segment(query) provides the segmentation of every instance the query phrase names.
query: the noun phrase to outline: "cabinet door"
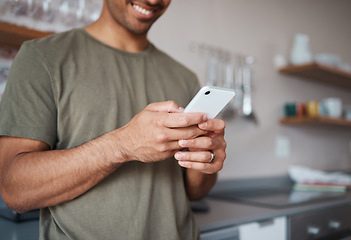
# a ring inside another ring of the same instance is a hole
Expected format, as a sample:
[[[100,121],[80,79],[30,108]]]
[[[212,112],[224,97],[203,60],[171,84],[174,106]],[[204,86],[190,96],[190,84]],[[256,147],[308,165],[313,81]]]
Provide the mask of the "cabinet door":
[[[270,219],[263,221],[251,223],[239,226],[239,232],[240,240],[260,240],[264,239],[275,240],[286,240],[287,238],[287,218],[285,217],[277,217],[279,218]]]
[[[300,214],[296,216],[291,217],[289,221],[290,227],[290,240],[304,240],[325,238],[332,239],[341,239],[338,237],[332,237],[338,235],[342,235],[351,236],[351,206],[343,206],[329,209]]]
[[[235,226],[230,226],[228,227],[224,227],[226,228],[216,230],[201,234],[201,240],[239,240],[238,228]]]

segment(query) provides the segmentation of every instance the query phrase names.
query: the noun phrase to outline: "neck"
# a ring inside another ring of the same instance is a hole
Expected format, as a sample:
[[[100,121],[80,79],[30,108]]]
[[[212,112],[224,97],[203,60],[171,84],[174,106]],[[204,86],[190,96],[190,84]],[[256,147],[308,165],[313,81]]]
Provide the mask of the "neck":
[[[106,14],[102,14],[98,20],[85,28],[86,31],[92,36],[105,44],[110,46],[114,48],[120,49],[120,50],[133,53],[140,52],[146,49],[149,44],[149,42],[147,38],[147,34],[140,35],[134,34],[130,32],[115,22],[110,15]]]

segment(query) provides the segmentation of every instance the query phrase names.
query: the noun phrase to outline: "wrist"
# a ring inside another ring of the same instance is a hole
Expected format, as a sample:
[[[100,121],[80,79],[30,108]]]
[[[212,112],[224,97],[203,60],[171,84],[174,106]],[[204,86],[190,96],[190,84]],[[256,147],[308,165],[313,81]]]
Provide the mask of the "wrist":
[[[125,139],[122,135],[123,131],[122,129],[117,129],[102,136],[103,140],[103,148],[105,152],[107,155],[107,157],[112,164],[123,164],[132,160],[131,155],[128,150],[127,145],[128,145],[126,140]]]

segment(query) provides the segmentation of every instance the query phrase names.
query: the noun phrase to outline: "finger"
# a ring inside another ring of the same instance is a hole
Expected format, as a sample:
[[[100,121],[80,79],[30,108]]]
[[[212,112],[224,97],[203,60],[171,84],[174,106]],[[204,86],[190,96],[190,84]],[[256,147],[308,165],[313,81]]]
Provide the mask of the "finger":
[[[211,161],[212,157],[211,152],[209,151],[202,151],[192,152],[184,151],[180,151],[175,154],[175,158],[180,161],[190,161],[195,162],[208,163]]]
[[[210,174],[215,173],[219,171],[223,168],[223,164],[226,157],[226,154],[224,150],[221,150],[217,151],[212,152],[215,154],[214,158],[212,162],[210,161],[212,157],[210,151],[189,152],[181,151],[176,152],[174,156],[178,161],[178,164],[183,167],[196,170],[205,173]]]
[[[188,148],[207,149],[213,149],[218,148],[221,146],[221,142],[225,140],[224,139],[222,140],[219,138],[203,136],[204,137],[199,137],[192,139],[185,139],[179,140],[178,145],[184,148]]]
[[[159,119],[158,123],[163,126],[165,127],[172,128],[182,128],[200,124],[206,121],[207,121],[207,115],[202,113],[171,113],[173,114],[168,114],[164,117]]]
[[[178,143],[179,139],[192,139],[207,134],[207,132],[200,129],[195,125],[192,126],[183,128],[166,128],[163,132],[158,135],[158,140],[161,142],[176,141],[178,146],[181,147]]]
[[[226,126],[224,121],[220,119],[208,119],[207,121],[199,124],[199,128],[203,130],[213,131],[215,132],[219,132],[224,131],[225,127]]]
[[[154,146],[158,152],[164,153],[169,152],[173,152],[172,156],[173,155],[177,152],[182,150],[185,148],[180,147],[177,142],[178,141],[170,141],[166,143],[155,143]]]
[[[178,161],[179,165],[185,168],[196,170],[202,172],[206,174],[213,174],[219,172],[223,167],[223,162],[214,162],[210,163],[194,162],[190,161]]]
[[[161,112],[175,113],[179,113],[183,112],[184,109],[179,106],[175,101],[167,101],[163,102],[157,102],[149,104],[145,109],[152,111]]]

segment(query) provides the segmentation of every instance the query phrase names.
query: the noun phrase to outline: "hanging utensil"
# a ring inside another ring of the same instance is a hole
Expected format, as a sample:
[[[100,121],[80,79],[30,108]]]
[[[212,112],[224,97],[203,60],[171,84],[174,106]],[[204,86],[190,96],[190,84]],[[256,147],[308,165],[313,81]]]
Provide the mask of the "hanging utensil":
[[[218,61],[216,57],[214,56],[210,56],[208,66],[208,71],[207,84],[210,86],[216,86],[217,78],[217,73]]]
[[[224,81],[223,86],[226,88],[234,89],[234,67],[232,63],[228,61],[226,61],[224,65]],[[222,117],[225,118],[233,118],[235,115],[234,100],[233,100],[229,102],[222,112]]]
[[[252,79],[251,66],[255,60],[251,57],[246,57],[245,60],[245,65],[242,69],[242,76],[243,80],[242,91],[242,111],[245,118],[252,120],[258,125],[258,121],[256,116],[254,112],[253,113],[252,98]]]

